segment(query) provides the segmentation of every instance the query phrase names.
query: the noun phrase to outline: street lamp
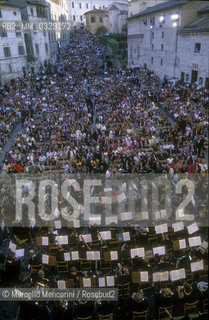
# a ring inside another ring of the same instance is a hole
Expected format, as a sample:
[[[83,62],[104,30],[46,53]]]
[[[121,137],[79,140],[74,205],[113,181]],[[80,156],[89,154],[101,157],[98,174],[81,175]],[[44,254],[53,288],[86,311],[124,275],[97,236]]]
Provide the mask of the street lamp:
[[[163,17],[165,16],[160,16],[159,20],[162,24],[163,23],[165,18]]]
[[[174,21],[179,19],[179,15],[177,14],[172,14],[171,16],[171,20],[175,20]]]

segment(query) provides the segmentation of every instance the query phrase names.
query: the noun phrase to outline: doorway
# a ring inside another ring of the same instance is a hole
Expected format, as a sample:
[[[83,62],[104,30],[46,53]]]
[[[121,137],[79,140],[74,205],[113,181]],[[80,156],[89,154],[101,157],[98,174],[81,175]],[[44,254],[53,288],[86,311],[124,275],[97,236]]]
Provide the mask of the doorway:
[[[194,70],[192,70],[191,79],[191,83],[195,83],[197,81],[198,77],[198,71]]]

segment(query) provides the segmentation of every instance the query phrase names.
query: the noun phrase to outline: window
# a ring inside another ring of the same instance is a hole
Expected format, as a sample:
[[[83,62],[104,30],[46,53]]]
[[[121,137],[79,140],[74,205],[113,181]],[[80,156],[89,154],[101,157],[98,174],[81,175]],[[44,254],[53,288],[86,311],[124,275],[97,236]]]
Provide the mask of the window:
[[[196,53],[200,53],[201,47],[201,43],[195,43],[195,47],[194,52]]]
[[[152,50],[154,50],[154,44],[152,44]]]
[[[153,17],[154,18],[150,18],[150,25],[153,25],[151,26],[155,25],[155,18]]]
[[[48,56],[48,45],[49,44],[45,43],[45,51]]]
[[[96,8],[94,4],[93,9],[95,9]]]
[[[0,8],[0,19],[2,17],[2,13]]]
[[[20,29],[21,29],[19,25],[16,25],[15,29],[16,37],[21,37],[21,34]]]
[[[11,57],[11,54],[10,47],[5,47],[3,48],[4,52],[4,56],[7,57]]]
[[[2,28],[0,25],[0,36],[3,37],[7,37],[7,32],[5,28]]]
[[[103,21],[103,17],[101,15],[99,18],[99,22],[102,23]]]
[[[86,7],[88,10],[88,3],[86,3]]]
[[[146,27],[147,25],[147,19],[143,19],[145,20],[143,22]]]
[[[152,32],[152,39],[154,39],[154,32]]]
[[[12,13],[16,16],[18,14],[15,12]]]
[[[80,19],[80,21],[83,21],[83,18],[81,14]]]
[[[73,15],[73,21],[77,20],[75,19],[75,15]]]
[[[93,16],[91,16],[91,20],[90,18],[91,23],[95,23],[96,22],[96,18]]]
[[[39,55],[39,48],[38,44],[35,44],[36,54]]]
[[[74,2],[72,2],[72,8],[74,8]]]
[[[12,72],[12,65],[10,64],[8,64],[8,70],[11,74]]]
[[[79,8],[81,9],[82,8],[82,4],[80,2],[79,4]]]
[[[22,45],[18,45],[18,54],[20,55],[24,55],[25,53],[24,47]]]
[[[163,51],[164,47],[163,43],[162,45],[161,43],[161,51]]]
[[[162,31],[162,40],[164,37],[164,31]]]
[[[151,64],[153,64],[154,60],[153,56],[152,58],[151,56]]]
[[[161,63],[160,63],[162,67],[163,65],[163,59],[161,57]]]
[[[33,13],[33,8],[30,8],[31,15],[33,16],[34,12]]]

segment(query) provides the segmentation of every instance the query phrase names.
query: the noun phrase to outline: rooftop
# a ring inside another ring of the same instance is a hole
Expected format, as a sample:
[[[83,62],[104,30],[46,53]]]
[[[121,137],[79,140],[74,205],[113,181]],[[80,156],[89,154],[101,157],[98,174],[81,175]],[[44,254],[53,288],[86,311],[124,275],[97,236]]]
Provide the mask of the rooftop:
[[[198,32],[202,32],[209,31],[209,16],[203,16],[205,17],[201,17],[187,24],[182,28],[179,31],[179,33],[185,33]]]
[[[155,13],[155,12],[167,10],[172,8],[181,6],[182,5],[188,1],[189,0],[172,0],[170,1],[161,3],[156,5],[152,7],[150,7],[143,11],[137,14],[133,15],[127,19],[129,20],[146,15],[151,13]]]
[[[94,9],[89,11],[88,11],[83,14],[87,15],[85,14],[98,13],[103,13],[108,12],[104,9]]]

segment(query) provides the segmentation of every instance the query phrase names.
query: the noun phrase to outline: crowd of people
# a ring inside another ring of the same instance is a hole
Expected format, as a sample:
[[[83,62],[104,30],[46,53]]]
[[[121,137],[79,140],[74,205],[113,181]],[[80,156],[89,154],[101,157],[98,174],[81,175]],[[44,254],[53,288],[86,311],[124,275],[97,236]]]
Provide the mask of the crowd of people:
[[[158,78],[146,71],[139,73],[129,70],[119,70],[111,69],[104,72],[103,67],[99,62],[105,54],[105,48],[95,41],[92,35],[83,31],[73,36],[64,56],[64,60],[54,67],[50,67],[32,80],[32,91],[30,86],[19,86],[15,92],[12,104],[14,110],[22,120],[22,128],[12,146],[11,151],[6,154],[2,168],[2,172],[41,172],[58,168],[68,173],[88,172],[93,173],[105,173],[108,169],[114,173],[129,173],[148,172],[177,174],[188,173],[199,173],[207,170],[205,158],[208,130],[208,110],[207,106],[208,90],[200,90],[198,100],[195,90],[180,83],[173,88],[165,80],[162,85]],[[5,99],[3,105],[4,109],[10,108],[9,100]],[[169,116],[176,120],[172,125],[168,119]]]
[[[1,92],[2,100],[0,106],[1,116],[0,120],[1,148],[5,144],[6,134],[12,132],[17,122],[21,120],[21,129],[17,134],[10,150],[5,154],[0,173],[36,175],[40,177],[44,173],[58,172],[63,179],[69,174],[103,174],[107,179],[125,174],[151,173],[169,175],[175,184],[181,176],[195,179],[195,173],[200,174],[196,185],[201,186],[201,210],[195,209],[202,224],[207,216],[206,204],[208,200],[207,190],[208,186],[206,177],[208,166],[205,158],[208,134],[208,90],[186,85],[180,82],[173,86],[167,79],[162,82],[148,70],[116,69],[106,69],[105,62],[106,48],[100,45],[98,39],[84,30],[74,32],[60,62],[54,66],[48,66],[36,75],[31,75],[25,80],[20,79],[14,84]],[[187,278],[173,283],[168,287],[154,284],[148,299],[140,284],[132,284],[132,272],[145,270],[151,273],[182,268],[189,270],[191,261],[204,260],[204,266],[208,264],[207,257],[207,248],[199,247],[177,252],[173,249],[173,241],[188,236],[187,232],[172,234],[170,229],[168,233],[156,236],[155,245],[166,245],[166,255],[142,259],[138,258],[130,259],[130,249],[144,246],[149,251],[153,247],[148,240],[153,230],[144,229],[139,226],[135,228],[111,228],[112,238],[119,232],[130,232],[131,238],[130,242],[119,242],[112,245],[108,242],[99,242],[95,248],[101,252],[101,256],[110,249],[117,250],[119,254],[118,261],[112,261],[107,274],[115,277],[116,285],[129,282],[131,286],[128,296],[120,298],[118,302],[65,302],[48,304],[21,302],[21,320],[27,319],[33,309],[33,319],[72,319],[81,316],[114,313],[116,319],[132,319],[133,312],[148,310],[149,319],[158,318],[158,307],[174,305],[188,301],[200,300],[206,297],[206,290],[203,295],[196,284],[200,281],[199,272],[195,273],[194,284],[189,283]],[[7,229],[1,236],[6,237],[19,247],[20,239],[26,238],[25,258],[16,259],[10,250],[6,256],[1,256],[1,286],[34,286],[39,282],[43,282],[50,287],[56,287],[58,280],[63,279],[55,267],[43,266],[41,254],[51,254],[46,247],[41,248],[34,245],[37,236],[49,236],[54,241],[56,229],[41,228],[25,229],[19,227]],[[77,230],[66,227],[56,231],[61,235],[68,235],[69,246],[57,246],[54,253],[58,262],[63,260],[64,252],[78,250],[80,259],[85,259],[87,251],[91,250],[91,244],[86,244],[77,234]],[[93,262],[86,274],[79,261],[70,261],[64,279],[73,279],[75,287],[80,287],[80,278],[91,277],[97,278],[105,274],[103,269]],[[8,213],[14,200],[8,190],[9,184],[4,180],[0,191],[1,213],[5,225],[7,225]],[[80,234],[91,233],[93,241],[97,242],[99,228],[80,228]],[[207,241],[207,228],[200,228],[199,233],[203,242]],[[33,265],[42,265],[41,270],[33,272]],[[171,320],[172,316],[167,309],[167,315]]]

